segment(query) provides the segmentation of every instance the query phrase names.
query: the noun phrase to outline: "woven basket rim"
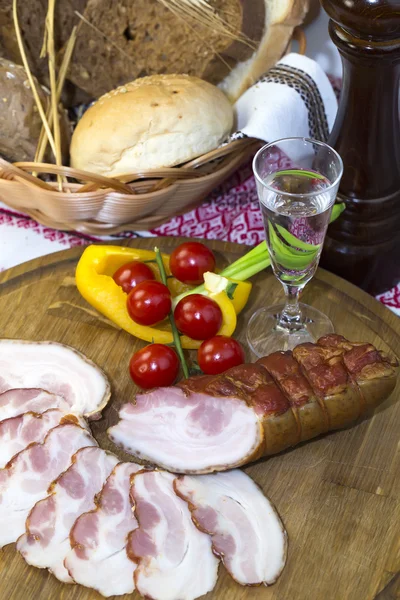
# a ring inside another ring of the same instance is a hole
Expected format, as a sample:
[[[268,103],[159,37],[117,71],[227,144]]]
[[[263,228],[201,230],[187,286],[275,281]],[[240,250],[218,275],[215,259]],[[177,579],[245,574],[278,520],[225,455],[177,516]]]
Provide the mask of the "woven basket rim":
[[[6,162],[0,163],[0,198],[13,209],[28,215],[45,226],[63,230],[76,231],[90,235],[108,235],[131,229],[145,230],[153,228],[167,221],[178,212],[187,212],[200,204],[209,193],[219,185],[242,164],[249,159],[264,142],[248,138],[248,143],[242,143],[234,146],[235,151],[225,148],[223,160],[218,162],[218,168],[197,178],[166,180],[167,186],[157,190],[152,189],[142,192],[142,188],[152,182],[143,180],[131,184],[136,193],[123,194],[111,189],[100,188],[82,193],[79,190],[85,187],[78,183],[68,183],[67,186],[78,191],[58,191],[56,182],[52,182],[50,190],[34,185],[19,177],[17,168]]]
[[[111,178],[63,166],[58,166],[48,163],[22,162],[11,163],[0,157],[0,178],[4,181],[15,182],[18,176],[18,183],[23,183],[28,187],[35,186],[41,188],[41,193],[48,195],[57,194],[59,198],[70,198],[72,193],[75,196],[80,194],[83,187],[97,186],[94,190],[85,190],[85,194],[95,194],[100,191],[116,194],[120,196],[138,196],[130,187],[128,183],[121,181],[116,177]],[[206,181],[214,176],[223,166],[224,158],[229,159],[243,151],[248,146],[255,145],[257,139],[245,137],[233,141],[179,166],[168,168],[141,170],[119,177],[128,181],[139,182],[145,180],[154,180],[156,186],[163,181],[170,187],[181,180],[192,181],[199,179]],[[85,184],[76,184],[82,186],[75,191],[57,190],[52,182],[46,182],[31,175],[34,171],[64,175],[77,180],[84,179]],[[193,176],[195,171],[206,164],[218,160],[222,161],[217,164],[217,168],[210,173],[201,173],[197,176]],[[140,195],[156,194],[165,190],[165,185],[161,188],[141,193]],[[130,189],[128,194],[121,191],[121,187]],[[11,175],[11,180],[4,177],[4,173]],[[197,167],[192,167],[196,162],[201,164]],[[179,177],[176,176],[179,171]]]

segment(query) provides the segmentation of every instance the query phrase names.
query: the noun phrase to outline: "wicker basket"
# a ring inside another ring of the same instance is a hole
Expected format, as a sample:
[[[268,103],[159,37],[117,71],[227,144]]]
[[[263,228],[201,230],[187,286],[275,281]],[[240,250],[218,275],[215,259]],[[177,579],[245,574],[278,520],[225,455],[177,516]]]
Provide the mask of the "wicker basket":
[[[244,138],[232,142],[178,167],[136,172],[116,179],[102,176],[68,167],[32,162],[17,162],[12,164],[0,158],[0,200],[12,208],[27,214],[42,224],[56,229],[71,230],[94,235],[112,234],[131,229],[144,230],[158,226],[173,216],[189,210],[203,201],[208,194],[232,174],[253,155],[261,144],[260,140]],[[65,181],[60,192],[57,183],[46,181],[31,174],[63,175]],[[296,28],[293,36],[299,43],[299,52],[304,54],[306,47],[305,35],[301,28]]]
[[[186,211],[200,203],[212,190],[233,173],[255,152],[260,142],[253,139],[241,139],[213,151],[178,168],[169,168],[137,172],[119,179],[108,178],[66,167],[59,167],[49,164],[27,163],[10,163],[0,158],[0,200],[12,208],[25,213],[44,225],[57,229],[78,231],[92,235],[110,234],[129,229],[141,230],[153,228],[166,221],[172,216]],[[31,175],[32,171],[50,174],[60,174],[83,183],[64,183],[62,193],[58,189],[56,183],[48,183]]]

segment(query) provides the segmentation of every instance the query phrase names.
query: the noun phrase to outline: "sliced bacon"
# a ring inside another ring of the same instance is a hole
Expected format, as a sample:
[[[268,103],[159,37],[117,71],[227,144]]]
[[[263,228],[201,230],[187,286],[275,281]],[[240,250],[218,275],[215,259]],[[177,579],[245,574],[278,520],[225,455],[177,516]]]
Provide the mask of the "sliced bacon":
[[[110,397],[110,386],[105,374],[91,361],[78,351],[68,346],[53,342],[32,342],[19,340],[1,339],[0,344],[0,371],[1,375],[0,392],[18,388],[41,388],[61,396],[67,401],[71,413],[87,416],[91,419],[97,419],[101,417],[101,411],[107,403]]]
[[[239,365],[220,375],[190,378],[173,387],[157,389],[137,396],[135,404],[124,405],[120,412],[120,422],[107,431],[111,440],[133,455],[175,473],[206,474],[245,465],[263,456],[270,456],[329,431],[349,426],[366,416],[389,396],[396,386],[398,363],[369,344],[353,343],[333,335],[322,338],[315,344],[301,344],[291,352],[278,352],[261,359],[255,364]]]
[[[64,560],[71,548],[69,538],[70,530],[77,518],[85,512],[95,507],[95,497],[100,491],[112,470],[119,461],[116,456],[96,447],[89,447],[79,450],[72,458],[72,464],[51,484],[49,496],[37,502],[29,514],[26,521],[26,533],[20,537],[17,543],[17,549],[28,564],[40,568],[48,568],[60,581],[72,584],[73,580],[64,566]]]
[[[200,531],[194,526],[187,504],[175,494],[173,486],[174,475],[164,472],[147,472],[137,474],[132,481],[132,497],[135,503],[135,509],[139,527],[129,535],[127,549],[128,554],[138,565],[134,573],[136,588],[140,594],[153,600],[193,600],[212,590],[216,584],[218,569],[218,559],[212,554],[210,537]]]
[[[0,421],[22,415],[27,412],[42,413],[53,408],[57,408],[61,410],[66,414],[71,411],[69,403],[61,396],[53,394],[41,389],[31,388],[18,388],[11,389],[0,394]]]
[[[42,414],[38,414],[33,412],[29,412],[0,422],[0,468],[2,468],[18,453],[26,448],[30,443],[37,442],[42,442],[49,431],[58,425],[63,422],[68,423],[68,422],[78,424],[82,427],[86,427],[85,419],[71,415],[66,415],[61,409],[49,409]]]
[[[286,533],[275,509],[256,484],[241,470],[233,470],[223,473],[199,476],[182,476],[177,478],[174,483],[175,490],[179,496],[189,503],[193,521],[199,529],[211,535],[213,552],[221,558],[227,570],[236,581],[242,585],[269,585],[275,582],[285,565],[287,540]]]
[[[120,422],[108,430],[108,435],[113,442],[136,457],[147,460],[174,472],[208,472],[236,466],[257,457],[263,442],[263,430],[258,416],[252,408],[238,398],[230,397],[220,398],[194,392],[189,394],[177,387],[157,389],[147,394],[141,394],[136,397],[136,404],[125,404],[120,411]]]
[[[134,593],[134,580],[133,576],[136,564],[129,559],[126,552],[127,537],[137,526],[129,495],[132,476],[144,468],[134,463],[119,463],[108,478],[97,501],[97,508],[80,516],[75,523],[70,532],[70,540],[72,548],[67,555],[64,564],[75,582],[94,589],[106,597]]]
[[[85,430],[77,425],[71,424],[62,424],[50,430],[43,443],[34,443],[18,454],[9,462],[5,468],[0,470],[0,547],[16,541],[25,531],[25,522],[29,512],[36,503],[47,496],[47,490],[52,481],[69,466],[72,457],[80,448],[97,445],[95,439]]]

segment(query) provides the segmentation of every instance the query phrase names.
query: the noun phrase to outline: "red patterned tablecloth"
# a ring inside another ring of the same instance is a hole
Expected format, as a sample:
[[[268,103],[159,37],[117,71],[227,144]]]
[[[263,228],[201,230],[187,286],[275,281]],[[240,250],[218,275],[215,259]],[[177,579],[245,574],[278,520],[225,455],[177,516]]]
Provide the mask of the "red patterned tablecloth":
[[[237,172],[233,177],[212,193],[208,199],[199,207],[185,214],[174,217],[165,224],[149,232],[127,232],[106,239],[114,240],[152,235],[194,237],[206,239],[217,239],[250,245],[254,245],[265,239],[261,214],[258,203],[256,187],[250,163]],[[13,212],[4,206],[0,206],[0,269],[4,269],[29,259],[58,250],[78,245],[85,245],[105,238],[94,238],[74,233],[61,232],[43,226],[26,216]],[[400,282],[397,287],[377,298],[400,316]],[[277,165],[283,169],[286,165],[282,157]]]

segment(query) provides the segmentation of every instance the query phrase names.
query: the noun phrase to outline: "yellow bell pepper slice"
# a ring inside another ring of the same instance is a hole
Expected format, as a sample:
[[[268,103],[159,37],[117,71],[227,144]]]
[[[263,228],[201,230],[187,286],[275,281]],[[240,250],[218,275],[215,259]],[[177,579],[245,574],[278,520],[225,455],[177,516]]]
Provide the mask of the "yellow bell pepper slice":
[[[233,293],[231,301],[235,309],[237,316],[243,310],[248,301],[252,288],[252,283],[245,281],[239,281],[232,279],[228,279],[232,283],[237,284],[237,286]]]
[[[138,260],[143,262],[155,260],[155,253],[152,251],[116,246],[91,245],[86,248],[79,261],[76,270],[76,284],[79,291],[86,301],[114,323],[129,333],[145,341],[166,344],[171,344],[173,340],[170,324],[166,321],[153,327],[140,325],[133,321],[129,315],[126,305],[127,294],[115,283],[112,276],[118,268],[131,261]],[[220,306],[223,317],[223,322],[218,335],[231,336],[236,328],[236,314],[234,306],[224,291],[209,296]],[[173,297],[191,289],[173,278],[168,278],[168,285]],[[202,343],[183,335],[181,339],[182,347],[186,349],[197,349]],[[169,267],[169,255],[162,255],[167,275],[171,275]],[[156,264],[148,263],[155,274],[156,279],[160,281],[160,277]]]
[[[225,291],[231,301],[232,302],[237,315],[242,311],[248,300],[252,287],[252,283],[245,281],[238,281],[234,279],[224,277],[219,274],[211,272],[206,272],[204,275],[204,284],[205,292],[210,293],[216,293],[221,291]]]

